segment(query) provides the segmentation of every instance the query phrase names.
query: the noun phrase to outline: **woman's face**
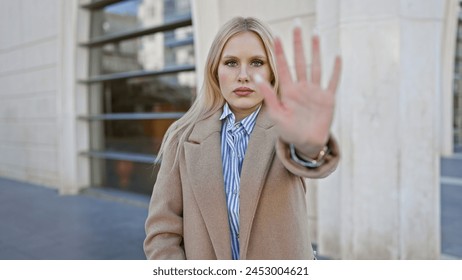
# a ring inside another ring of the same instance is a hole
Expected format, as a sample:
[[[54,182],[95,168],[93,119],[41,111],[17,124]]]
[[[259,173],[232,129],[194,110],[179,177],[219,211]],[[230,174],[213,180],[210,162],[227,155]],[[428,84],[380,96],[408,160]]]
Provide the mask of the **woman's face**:
[[[263,102],[263,94],[258,91],[255,84],[254,79],[255,74],[259,74],[264,79],[270,82],[271,72],[269,63],[264,46],[259,36],[252,32],[242,32],[231,37],[225,45],[222,53],[218,70],[218,78],[221,92],[237,119],[240,120],[249,115]]]

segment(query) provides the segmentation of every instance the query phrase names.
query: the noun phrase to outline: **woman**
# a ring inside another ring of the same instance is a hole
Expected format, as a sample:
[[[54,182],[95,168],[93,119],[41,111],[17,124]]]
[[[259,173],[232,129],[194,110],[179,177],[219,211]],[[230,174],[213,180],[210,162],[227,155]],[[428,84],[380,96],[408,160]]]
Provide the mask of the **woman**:
[[[319,37],[313,37],[313,61],[311,69],[311,81],[307,81],[300,26],[294,29],[294,40],[297,81],[292,81],[279,39],[273,40],[268,28],[257,19],[237,17],[225,24],[218,33],[209,52],[202,91],[188,112],[169,128],[161,148],[162,162],[153,191],[146,226],[145,252],[148,259],[314,259],[309,235],[307,210],[305,196],[306,188],[303,177],[320,178],[329,175],[336,167],[338,160],[338,147],[329,132],[333,117],[335,93],[340,74],[340,58],[336,59],[333,75],[327,89],[320,88],[321,76],[319,46]]]

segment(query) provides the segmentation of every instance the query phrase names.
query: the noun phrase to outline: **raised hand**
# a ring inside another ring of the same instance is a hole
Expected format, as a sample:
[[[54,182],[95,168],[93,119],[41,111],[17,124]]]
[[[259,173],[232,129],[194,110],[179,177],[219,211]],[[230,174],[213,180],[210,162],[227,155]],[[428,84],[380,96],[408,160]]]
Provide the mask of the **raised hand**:
[[[306,65],[302,41],[301,28],[296,26],[293,31],[294,39],[294,52],[296,75],[296,81],[292,79],[281,42],[279,38],[275,38],[275,51],[278,73],[280,81],[280,97],[278,98],[276,92],[268,82],[259,77],[255,77],[259,89],[263,94],[270,115],[274,122],[281,138],[284,142],[294,144],[298,152],[308,157],[316,157],[328,140],[334,112],[335,102],[335,93],[339,82],[341,70],[341,58],[336,56],[333,72],[328,85],[325,89],[321,87],[321,63],[319,38],[316,34],[312,39],[312,54],[311,79],[307,80]]]

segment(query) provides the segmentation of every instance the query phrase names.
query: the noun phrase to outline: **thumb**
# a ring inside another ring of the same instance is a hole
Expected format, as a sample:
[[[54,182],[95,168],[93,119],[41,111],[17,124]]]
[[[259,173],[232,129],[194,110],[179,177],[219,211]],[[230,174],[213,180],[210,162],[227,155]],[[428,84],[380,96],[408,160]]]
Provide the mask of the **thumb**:
[[[281,114],[282,112],[282,105],[278,98],[276,93],[274,89],[270,84],[269,82],[264,80],[258,73],[254,77],[258,91],[262,93],[265,101],[270,113],[274,117]]]

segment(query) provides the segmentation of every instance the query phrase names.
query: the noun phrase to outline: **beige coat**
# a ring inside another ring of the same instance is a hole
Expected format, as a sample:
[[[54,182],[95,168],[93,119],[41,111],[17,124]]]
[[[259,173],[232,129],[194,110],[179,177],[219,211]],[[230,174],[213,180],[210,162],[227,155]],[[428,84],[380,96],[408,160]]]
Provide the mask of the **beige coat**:
[[[222,168],[220,136],[221,131],[220,110],[211,117],[196,124],[188,140],[184,144],[184,151],[179,156],[178,164],[172,168],[174,159],[175,149],[165,152],[153,191],[146,226],[147,236],[144,243],[144,249],[148,259],[231,259],[231,246]],[[339,157],[337,144],[332,137],[329,142],[332,152],[323,165],[315,170],[298,165],[291,160],[288,146],[279,141],[273,124],[269,119],[264,106],[257,118],[255,127],[251,135],[243,164],[240,184],[240,259],[314,259],[310,240],[306,201],[305,197],[306,187],[302,177],[319,178],[329,175],[336,167]]]

